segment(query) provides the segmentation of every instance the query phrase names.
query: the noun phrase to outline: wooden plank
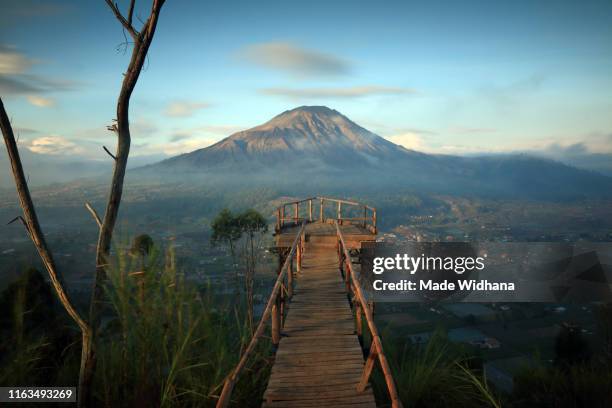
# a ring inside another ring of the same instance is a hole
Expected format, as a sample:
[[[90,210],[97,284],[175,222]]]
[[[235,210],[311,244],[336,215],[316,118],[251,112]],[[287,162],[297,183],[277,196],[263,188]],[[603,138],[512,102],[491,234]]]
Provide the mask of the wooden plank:
[[[320,408],[366,408],[375,406],[371,402],[355,401],[341,401],[343,402],[334,401],[326,402],[310,401],[301,401],[297,405],[295,401],[280,401],[264,402],[263,407],[278,408]]]
[[[335,398],[331,397],[326,397],[315,399],[308,399],[300,401],[298,400],[281,400],[277,402],[284,402],[284,404],[274,404],[275,401],[268,402],[265,406],[268,407],[275,407],[282,406],[298,408],[307,407],[337,407],[343,404],[348,405],[358,403],[365,404],[362,406],[375,407],[375,402],[371,391],[362,395],[348,396],[344,396]]]
[[[350,385],[354,387],[355,383],[359,380],[353,375],[347,375],[345,376],[335,376],[330,378],[318,376],[298,377],[284,378],[278,377],[268,383],[268,387],[274,388],[277,387],[287,387],[300,386],[307,384],[314,387],[320,385],[330,386],[335,385]]]
[[[268,389],[264,395],[264,399],[269,400],[283,400],[287,401],[306,400],[318,400],[328,398],[351,397],[356,396],[355,387],[351,384],[345,384],[343,385],[321,386],[310,387],[308,386],[300,386],[280,388],[273,389],[273,388]]]
[[[364,370],[363,352],[355,332],[354,314],[348,299],[343,281],[338,269],[338,257],[335,245],[335,225],[313,223],[306,226],[308,233],[319,233],[323,241],[307,241],[302,257],[302,273],[297,274],[294,296],[288,306],[287,316],[264,398],[264,407],[352,407],[375,407],[374,395],[369,385],[362,394],[357,392],[357,386]]]

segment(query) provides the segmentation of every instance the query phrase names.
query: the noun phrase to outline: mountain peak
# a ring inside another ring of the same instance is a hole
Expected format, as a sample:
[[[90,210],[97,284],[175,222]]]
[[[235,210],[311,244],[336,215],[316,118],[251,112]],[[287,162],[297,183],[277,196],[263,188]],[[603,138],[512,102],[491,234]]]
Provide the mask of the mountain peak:
[[[176,160],[170,159],[166,163],[186,160],[192,162],[212,164],[249,163],[257,162],[267,164],[273,161],[291,163],[302,161],[337,164],[341,162],[348,163],[379,163],[389,161],[390,158],[404,158],[406,150],[361,127],[337,111],[325,106],[301,106],[290,110],[285,111],[263,124],[247,130],[238,132],[209,147],[180,156]]]
[[[264,129],[270,129],[275,127],[282,128],[305,127],[313,126],[317,124],[322,125],[333,126],[344,124],[349,124],[353,125],[355,124],[337,111],[324,106],[301,106],[296,108],[289,110],[283,112],[257,128]]]
[[[298,107],[286,111],[281,115],[285,114],[296,113],[307,113],[321,115],[339,115],[339,112],[326,106],[320,105],[319,106],[315,105],[310,106],[306,105]]]

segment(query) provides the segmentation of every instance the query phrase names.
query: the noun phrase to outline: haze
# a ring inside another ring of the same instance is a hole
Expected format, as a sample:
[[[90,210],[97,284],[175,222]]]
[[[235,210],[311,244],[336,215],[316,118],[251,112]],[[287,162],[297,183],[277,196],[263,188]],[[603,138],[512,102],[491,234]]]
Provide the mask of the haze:
[[[311,104],[332,106],[373,132],[405,147],[431,153],[476,154],[528,152],[609,174],[612,167],[612,109],[610,72],[612,68],[612,4],[608,2],[431,2],[427,4],[356,2],[225,2],[219,4],[191,1],[170,2],[132,102],[133,145],[131,163],[135,166],[207,146],[236,131],[252,127],[289,108]],[[0,22],[0,90],[20,137],[20,144],[36,155],[29,163],[52,159],[51,168],[95,158],[93,173],[102,165],[110,167],[101,145],[114,145],[114,135],[104,130],[114,116],[114,103],[128,55],[124,51],[124,37],[104,2],[38,1],[3,1]],[[33,184],[47,182],[48,171],[30,167]],[[8,178],[8,168],[2,158],[1,178]]]

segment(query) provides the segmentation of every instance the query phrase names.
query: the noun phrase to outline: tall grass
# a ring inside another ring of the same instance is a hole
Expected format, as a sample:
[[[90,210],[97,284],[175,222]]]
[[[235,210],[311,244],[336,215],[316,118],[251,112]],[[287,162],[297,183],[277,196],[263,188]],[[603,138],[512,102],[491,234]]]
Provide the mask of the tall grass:
[[[437,329],[425,344],[412,344],[409,340],[395,339],[390,336],[385,336],[385,353],[390,363],[400,398],[406,407],[501,407],[499,399],[488,386],[481,370],[473,364],[468,355],[460,348],[450,342],[443,330]],[[382,376],[376,372],[373,378],[373,383],[378,401],[383,404],[388,403],[387,390]]]
[[[225,377],[236,363],[244,346],[249,339],[242,304],[220,305],[215,302],[213,289],[208,285],[199,289],[185,282],[185,278],[168,259],[174,259],[171,248],[166,253],[154,247],[150,254],[134,256],[125,251],[117,257],[116,263],[109,276],[106,292],[112,318],[106,322],[98,349],[99,368],[96,379],[96,397],[104,406],[116,407],[120,401],[123,406],[212,406],[216,401]],[[265,342],[259,348],[251,366],[233,394],[238,406],[259,406],[268,372],[267,366],[270,344]]]
[[[610,407],[612,402],[612,371],[608,364],[595,364],[583,363],[564,368],[552,366],[547,366],[540,362],[530,366],[526,366],[514,376],[514,387],[512,395],[513,406],[519,408],[545,408],[549,407],[564,408],[586,407],[593,408],[599,408]]]
[[[210,285],[187,282],[184,275],[175,267],[173,249],[152,248],[149,254],[131,254],[127,245],[117,247],[105,287],[107,303],[103,315],[103,324],[95,346],[98,363],[93,386],[95,407],[207,407],[215,404],[226,376],[238,361],[242,350],[250,339],[244,303],[232,298],[232,303],[222,304]],[[0,360],[0,385],[76,385],[78,377],[80,350],[77,331],[64,316],[59,308],[54,309],[56,320],[37,318],[38,325],[31,327],[31,304],[41,294],[16,286],[9,299],[0,304],[10,303],[6,311],[11,314],[3,320]],[[262,340],[234,391],[232,404],[241,407],[260,406],[270,367],[271,343]],[[46,308],[36,307],[39,312],[53,308],[46,304]]]

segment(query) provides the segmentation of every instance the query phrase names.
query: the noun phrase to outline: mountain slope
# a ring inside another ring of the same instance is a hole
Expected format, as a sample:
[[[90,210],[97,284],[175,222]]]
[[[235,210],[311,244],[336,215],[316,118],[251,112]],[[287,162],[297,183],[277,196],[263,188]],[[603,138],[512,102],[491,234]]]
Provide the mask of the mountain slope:
[[[209,147],[168,159],[160,163],[162,167],[189,169],[202,169],[252,166],[258,164],[267,166],[289,162],[293,165],[312,165],[316,162],[336,166],[365,163],[375,165],[379,165],[390,159],[401,160],[411,152],[359,126],[338,112],[323,106],[309,106],[286,111],[261,125],[247,130],[238,132]]]
[[[578,169],[550,160],[521,155],[467,158],[463,157],[425,154],[403,148],[359,126],[337,111],[321,106],[303,106],[280,114],[262,125],[236,133],[211,146],[171,158],[143,169],[159,178],[177,176],[184,180],[191,178],[224,184],[290,186],[298,184],[309,191],[316,192],[321,189],[350,189],[354,191],[384,191],[413,189],[446,194],[483,195],[497,197],[548,198],[587,197],[612,197],[612,179],[597,173]]]

